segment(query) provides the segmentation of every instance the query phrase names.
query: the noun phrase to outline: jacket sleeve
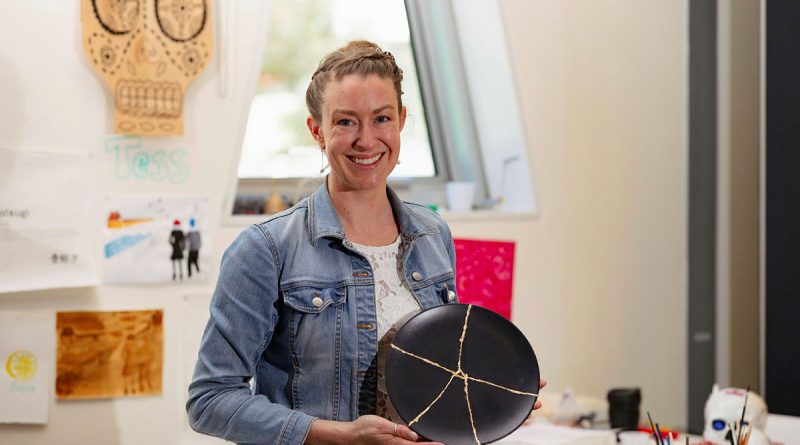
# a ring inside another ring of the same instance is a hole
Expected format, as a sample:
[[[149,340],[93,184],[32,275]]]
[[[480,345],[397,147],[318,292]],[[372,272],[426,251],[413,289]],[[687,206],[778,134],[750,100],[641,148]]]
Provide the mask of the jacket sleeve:
[[[454,281],[458,282],[457,281],[456,258],[454,243],[450,230],[446,223],[443,223],[443,232],[444,240],[448,255],[450,259],[451,265],[454,275]]]
[[[278,298],[278,258],[276,249],[268,232],[258,226],[252,226],[241,233],[224,254],[217,284],[210,307],[210,317],[203,336],[186,407],[190,425],[196,431],[242,444],[299,445],[303,443],[314,418],[306,414],[272,402],[263,395],[252,393],[249,383],[255,372],[259,357],[271,340],[278,315],[275,304]]]

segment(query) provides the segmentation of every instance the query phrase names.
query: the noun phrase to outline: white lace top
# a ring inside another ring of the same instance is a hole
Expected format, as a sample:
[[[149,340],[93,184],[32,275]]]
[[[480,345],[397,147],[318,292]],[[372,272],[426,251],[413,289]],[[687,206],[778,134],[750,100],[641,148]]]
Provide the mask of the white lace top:
[[[399,329],[411,317],[422,310],[403,276],[402,267],[402,257],[400,236],[392,244],[384,246],[366,246],[353,243],[354,248],[364,255],[370,264],[374,275],[377,324],[378,351],[377,364],[377,402],[376,411],[378,415],[398,423],[403,421],[391,405],[387,393],[384,376],[385,362],[392,340]]]

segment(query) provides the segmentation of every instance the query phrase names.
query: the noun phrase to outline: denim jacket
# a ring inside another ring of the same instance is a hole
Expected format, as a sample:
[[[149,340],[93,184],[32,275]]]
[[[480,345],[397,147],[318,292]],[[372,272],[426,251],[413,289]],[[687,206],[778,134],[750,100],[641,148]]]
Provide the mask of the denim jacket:
[[[313,419],[349,421],[374,411],[376,389],[375,360],[378,342],[373,273],[367,260],[347,240],[325,185],[293,207],[260,224],[245,229],[225,252],[189,393],[187,411],[192,429],[238,443],[293,445],[303,444]],[[426,207],[403,202],[387,187],[387,194],[399,224],[401,236],[402,271],[422,309],[456,302],[454,277],[455,255],[450,231],[442,219]]]

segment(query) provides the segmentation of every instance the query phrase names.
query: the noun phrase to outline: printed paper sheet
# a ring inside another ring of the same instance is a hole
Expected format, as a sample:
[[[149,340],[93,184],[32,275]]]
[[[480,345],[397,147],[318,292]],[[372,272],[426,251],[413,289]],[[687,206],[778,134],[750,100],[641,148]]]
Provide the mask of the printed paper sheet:
[[[97,284],[91,211],[93,193],[89,155],[50,152],[14,150],[0,147],[0,292],[7,292],[66,287],[88,286]]]

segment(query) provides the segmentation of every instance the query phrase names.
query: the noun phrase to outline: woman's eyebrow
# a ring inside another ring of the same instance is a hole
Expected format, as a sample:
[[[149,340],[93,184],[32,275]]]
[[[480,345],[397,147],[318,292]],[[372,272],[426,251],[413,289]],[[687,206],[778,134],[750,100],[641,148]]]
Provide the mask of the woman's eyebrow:
[[[394,110],[394,108],[392,105],[388,104],[374,110],[373,113],[374,114],[380,113],[381,112],[387,109],[391,109]]]
[[[331,111],[331,115],[340,114],[357,115],[356,111],[348,109],[335,109]],[[387,109],[394,110],[394,106],[390,104],[385,105],[373,110],[371,114],[377,114]]]
[[[355,115],[356,113],[355,111],[346,109],[335,109],[331,111],[331,115],[340,114],[344,114]]]

